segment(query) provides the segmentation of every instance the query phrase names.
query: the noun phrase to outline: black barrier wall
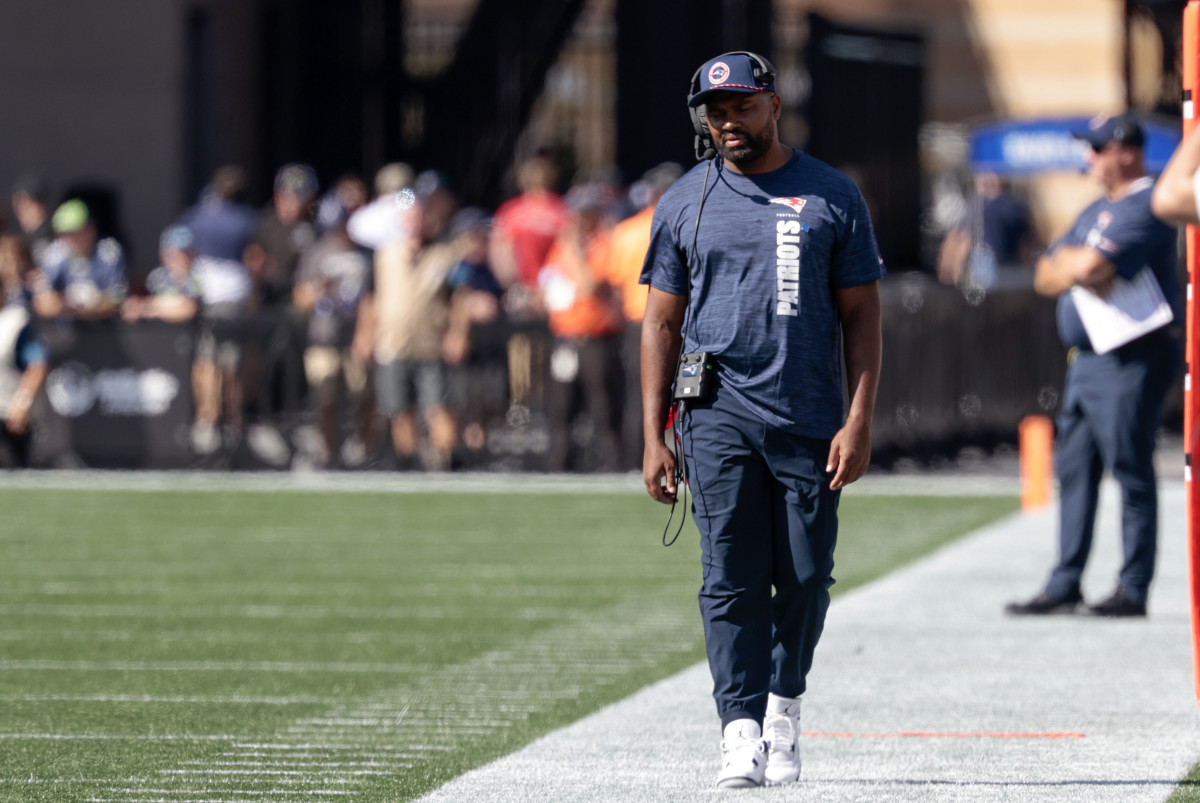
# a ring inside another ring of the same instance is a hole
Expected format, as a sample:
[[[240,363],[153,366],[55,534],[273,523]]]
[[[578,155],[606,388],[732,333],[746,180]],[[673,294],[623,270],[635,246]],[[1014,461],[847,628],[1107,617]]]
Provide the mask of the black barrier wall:
[[[884,462],[899,457],[927,458],[952,454],[967,444],[987,447],[1015,442],[1018,422],[1027,415],[1053,415],[1057,410],[1066,368],[1066,352],[1055,333],[1055,301],[1036,296],[1023,276],[988,291],[961,291],[940,285],[924,275],[910,273],[882,283],[884,355],[873,433],[875,458]]]
[[[943,287],[922,274],[901,274],[882,282],[884,358],[873,432],[874,459],[885,466],[898,458],[932,459],[953,456],[965,446],[991,447],[1015,443],[1020,419],[1031,414],[1053,415],[1058,407],[1068,357],[1055,332],[1054,302],[1033,294],[1027,273],[1019,273],[985,293]],[[284,372],[287,396],[270,423],[287,444],[289,460],[272,463],[258,460],[241,445],[222,460],[203,460],[193,454],[188,435],[192,419],[190,368],[197,329],[186,325],[110,322],[67,324],[43,321],[40,330],[50,349],[52,366],[35,441],[35,460],[41,466],[74,465],[107,468],[208,468],[259,469],[295,467],[305,425],[312,422],[312,401],[296,388],[296,371]],[[462,447],[459,467],[482,470],[542,470],[549,437],[545,408],[550,337],[543,324],[498,322],[476,332],[474,352],[468,364],[456,370],[457,405],[464,423],[473,422],[486,434],[485,443]],[[275,355],[283,365],[300,366],[302,342],[294,321],[278,318],[240,322],[237,329],[248,343],[271,343],[295,353]],[[573,465],[587,471],[595,463],[587,420],[572,427]],[[1167,425],[1177,427],[1183,395],[1178,387],[1168,403]],[[379,469],[395,466],[385,457],[368,464]],[[628,367],[632,381],[637,381],[637,366]],[[389,452],[385,437],[379,451]]]
[[[193,327],[156,322],[129,323],[103,322],[43,323],[38,331],[50,350],[51,368],[46,384],[45,401],[35,439],[33,460],[42,465],[78,465],[112,468],[179,468],[193,462],[187,441],[192,413],[190,374],[195,337]]]

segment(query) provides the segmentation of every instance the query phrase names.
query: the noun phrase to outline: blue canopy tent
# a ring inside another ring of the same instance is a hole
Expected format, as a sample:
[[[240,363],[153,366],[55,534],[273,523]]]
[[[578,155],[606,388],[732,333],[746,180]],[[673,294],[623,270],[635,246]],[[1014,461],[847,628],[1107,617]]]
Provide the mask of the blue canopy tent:
[[[1001,121],[981,126],[972,131],[969,141],[970,149],[969,166],[973,173],[993,173],[1003,177],[1014,177],[1050,171],[1082,171],[1086,169],[1086,143],[1073,137],[1072,132],[1088,129],[1089,117],[1064,117]],[[1144,151],[1147,172],[1156,175],[1162,171],[1181,138],[1178,126],[1142,119],[1147,136]]]

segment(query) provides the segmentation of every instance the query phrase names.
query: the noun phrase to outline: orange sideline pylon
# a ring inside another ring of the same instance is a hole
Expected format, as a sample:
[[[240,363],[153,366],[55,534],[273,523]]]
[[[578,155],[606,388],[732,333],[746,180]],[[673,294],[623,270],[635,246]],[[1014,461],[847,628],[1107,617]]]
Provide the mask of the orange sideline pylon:
[[[1050,418],[1038,414],[1024,417],[1019,425],[1019,451],[1022,509],[1026,511],[1037,510],[1050,504],[1052,495],[1054,429]]]
[[[1197,356],[1197,306],[1200,294],[1195,292],[1197,262],[1200,257],[1200,231],[1194,226],[1188,226],[1186,232],[1186,260],[1188,276],[1186,299],[1186,363],[1184,413],[1185,489],[1187,508],[1187,532],[1195,694],[1200,702],[1200,542],[1200,529],[1197,525],[1197,518],[1200,513],[1200,497],[1197,492],[1197,483],[1193,482],[1192,461],[1195,445],[1198,401],[1192,381],[1192,370]],[[1191,0],[1184,9],[1182,44],[1183,133],[1185,138],[1196,124],[1194,104],[1198,99],[1197,80],[1200,70],[1200,0]]]

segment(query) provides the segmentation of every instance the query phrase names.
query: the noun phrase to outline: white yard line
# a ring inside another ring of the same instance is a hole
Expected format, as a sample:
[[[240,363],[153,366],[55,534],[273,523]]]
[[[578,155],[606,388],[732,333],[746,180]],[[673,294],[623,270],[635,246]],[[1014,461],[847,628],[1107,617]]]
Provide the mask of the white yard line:
[[[382,663],[246,661],[211,661],[199,662],[167,661],[100,661],[40,660],[0,660],[0,670],[7,671],[27,670],[36,671],[72,671],[91,672],[106,671],[129,672],[252,672],[271,673],[426,674],[438,669],[437,665]]]
[[[230,473],[175,471],[50,470],[46,471],[0,472],[0,489],[79,490],[153,492],[249,492],[444,493],[563,494],[595,492],[645,494],[642,477],[635,473],[611,474],[466,473],[424,474],[377,472],[338,472],[316,473],[263,472]],[[998,473],[960,474],[935,492],[950,496],[975,495],[1013,495],[1020,492],[1015,472]],[[929,474],[870,473],[855,485],[857,493],[883,495],[930,495]]]
[[[1014,620],[1001,613],[1004,602],[1034,594],[1045,577],[1056,549],[1054,512],[1015,516],[949,546],[907,568],[834,600],[804,703],[803,780],[795,790],[767,789],[736,793],[738,800],[818,799],[822,801],[1063,801],[1128,803],[1165,800],[1200,755],[1200,720],[1193,691],[1182,483],[1162,483],[1160,553],[1148,620],[1110,621],[1071,617]],[[719,736],[707,667],[698,665],[452,782],[422,799],[425,803],[521,801],[728,801],[731,793],[714,790]],[[1105,485],[1093,563],[1085,577],[1085,596],[1094,600],[1110,591],[1118,562],[1118,512],[1113,485]]]

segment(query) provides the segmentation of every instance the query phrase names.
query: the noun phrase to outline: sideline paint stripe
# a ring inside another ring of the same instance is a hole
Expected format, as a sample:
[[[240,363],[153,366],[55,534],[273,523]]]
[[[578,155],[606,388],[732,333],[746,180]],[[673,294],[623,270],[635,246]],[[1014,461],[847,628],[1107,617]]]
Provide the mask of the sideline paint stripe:
[[[1087,734],[1075,732],[946,732],[910,731],[867,733],[834,732],[820,731],[803,731],[802,736],[821,738],[854,739],[907,738],[960,738],[965,739],[976,738],[1011,739],[1085,739]]]
[[[235,742],[245,737],[238,735],[210,735],[164,734],[153,735],[137,734],[80,734],[0,732],[0,740],[43,740],[62,741],[85,740],[122,740],[145,741],[216,741]]]
[[[351,782],[342,776],[390,776],[394,773],[378,770],[349,770],[338,772],[319,770],[275,770],[253,769],[242,770],[224,769],[167,769],[158,771],[159,775],[174,777],[199,776],[267,776],[298,777],[302,779],[320,778],[321,782],[342,783]]]
[[[381,493],[388,494],[421,493],[579,494],[612,493],[646,494],[641,474],[556,475],[527,472],[504,474],[496,472],[463,473],[452,476],[379,472],[322,473],[308,474],[282,472],[271,474],[256,472],[217,474],[210,472],[168,471],[115,471],[93,470],[67,471],[52,470],[32,472],[15,472],[5,479],[5,489],[66,490],[89,490],[123,492],[258,492]],[[1019,496],[1020,490],[1016,475],[954,472],[955,485],[939,489],[937,496]],[[884,473],[877,470],[854,483],[855,495],[929,495],[929,474]]]
[[[404,674],[420,674],[433,672],[442,668],[431,664],[394,664],[298,662],[168,662],[137,662],[117,661],[105,662],[42,660],[13,660],[0,662],[0,670],[77,671],[113,671],[182,672],[234,671],[247,672],[310,672]]]
[[[221,791],[217,794],[255,796],[271,796],[284,795],[288,796],[303,795],[345,796],[353,793],[349,791],[320,789],[316,790],[284,789],[258,790],[248,790],[232,789]],[[195,794],[190,790],[164,789],[141,789],[129,788],[116,793],[131,795],[172,795],[177,797],[167,799],[175,803],[180,795],[188,795]],[[134,798],[88,798],[89,801],[111,800],[136,801],[140,803],[150,803],[144,796]],[[218,803],[232,803],[231,798],[220,798]],[[188,797],[185,803],[202,803],[194,798]],[[281,801],[287,801],[285,796]],[[310,800],[305,803],[315,803]]]
[[[235,696],[163,696],[141,695],[0,695],[0,702],[75,702],[124,703],[218,704],[253,705],[334,705],[344,701],[339,698],[319,697]]]
[[[42,616],[84,618],[130,618],[164,620],[175,619],[204,619],[232,617],[265,621],[327,619],[373,621],[393,619],[404,620],[416,618],[446,620],[506,620],[519,619],[528,621],[555,620],[562,614],[558,608],[524,606],[513,608],[502,608],[489,612],[465,603],[460,605],[390,607],[386,608],[344,608],[313,606],[291,607],[285,605],[247,607],[182,605],[175,607],[158,606],[21,603],[0,605],[0,615],[17,616]]]
[[[112,797],[106,798],[92,797],[86,799],[86,803],[179,803],[179,799],[162,797],[155,798],[139,797]],[[186,803],[259,803],[258,798],[232,798],[228,797],[212,798],[196,798],[190,797],[186,799]],[[294,790],[277,790],[287,795],[304,794],[313,794],[334,795],[343,793],[321,790],[313,792]],[[238,794],[254,795],[267,793],[247,792],[242,792]],[[282,798],[276,803],[289,803],[289,798]],[[305,801],[305,803],[321,803],[317,801]],[[193,794],[189,790],[186,794]],[[173,792],[177,795],[182,793]]]
[[[351,794],[351,791],[339,790],[306,790],[288,789],[254,790],[230,789],[223,792],[225,794],[253,795],[260,796],[279,794],[296,795],[326,795],[343,796]],[[187,791],[183,790],[164,788],[127,788],[116,791],[123,794],[166,794],[177,795]]]

